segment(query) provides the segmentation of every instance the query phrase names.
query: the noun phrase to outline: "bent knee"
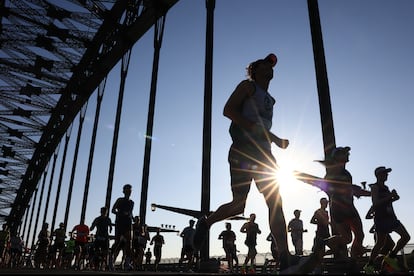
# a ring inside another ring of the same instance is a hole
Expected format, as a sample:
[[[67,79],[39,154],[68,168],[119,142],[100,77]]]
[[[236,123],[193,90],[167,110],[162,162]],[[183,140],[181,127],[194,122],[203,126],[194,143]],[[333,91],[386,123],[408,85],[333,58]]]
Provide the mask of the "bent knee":
[[[235,215],[242,214],[244,211],[245,206],[244,204],[241,206],[235,205],[233,209],[233,215]]]
[[[233,210],[234,214],[240,214],[244,212],[245,207],[246,203],[246,199],[244,198],[238,197],[240,198],[234,198],[227,207],[228,208],[231,210]]]
[[[404,243],[408,243],[410,241],[411,237],[407,232],[406,235],[402,236],[402,241],[403,239]]]

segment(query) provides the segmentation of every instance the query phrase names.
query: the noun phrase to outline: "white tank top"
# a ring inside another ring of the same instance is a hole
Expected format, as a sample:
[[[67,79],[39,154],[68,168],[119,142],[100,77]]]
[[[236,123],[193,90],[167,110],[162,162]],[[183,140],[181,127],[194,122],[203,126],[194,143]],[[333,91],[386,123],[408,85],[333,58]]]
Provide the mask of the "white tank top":
[[[251,83],[255,86],[255,91],[253,95],[245,100],[242,109],[242,114],[251,121],[259,124],[264,126],[269,131],[272,125],[273,111],[273,107],[275,103],[275,99],[266,91],[259,86],[254,82]]]

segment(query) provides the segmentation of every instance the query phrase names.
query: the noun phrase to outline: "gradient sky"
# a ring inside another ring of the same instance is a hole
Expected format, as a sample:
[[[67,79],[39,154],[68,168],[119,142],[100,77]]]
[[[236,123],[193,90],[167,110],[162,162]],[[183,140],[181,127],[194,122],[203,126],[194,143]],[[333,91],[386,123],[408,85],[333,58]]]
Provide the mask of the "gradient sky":
[[[347,166],[355,184],[365,181],[372,184],[375,180],[373,171],[377,166],[384,165],[393,169],[387,183],[391,189],[395,188],[402,198],[393,204],[397,215],[410,233],[413,234],[412,207],[413,183],[411,177],[414,134],[411,120],[414,116],[413,100],[414,74],[414,37],[412,31],[414,24],[414,0],[319,0],[319,6],[337,146],[351,146],[350,161]],[[238,0],[217,0],[214,15],[214,38],[211,174],[211,210],[231,200],[229,168],[227,156],[231,141],[228,131],[230,121],[222,115],[224,104],[238,83],[246,77],[245,67],[251,62],[273,52],[279,57],[269,91],[276,99],[272,131],[281,137],[289,139],[291,144],[285,151],[274,146],[273,151],[281,167],[290,170],[295,169],[322,177],[325,173],[324,167],[313,160],[323,159],[323,145],[307,4],[306,0],[288,1],[262,0],[258,1]],[[150,203],[189,209],[200,210],[201,186],[206,12],[205,1],[181,0],[167,14],[163,41],[160,58],[149,183],[147,224],[152,226],[173,225],[180,231],[187,226],[190,217],[160,209],[150,212]],[[153,51],[153,28],[133,47],[124,98],[113,187],[112,202],[122,195],[122,186],[127,183],[133,184],[132,198],[135,202],[134,214],[139,215],[140,197]],[[118,65],[109,75],[103,101],[85,223],[90,225],[105,201],[120,73]],[[287,222],[293,218],[293,209],[303,210],[301,217],[308,232],[304,234],[304,248],[310,251],[316,227],[308,222],[325,193],[307,184],[292,179],[281,184],[283,205]],[[89,101],[78,162],[68,228],[72,228],[79,221],[96,101],[94,94]],[[244,215],[254,212],[262,232],[258,237],[257,251],[262,253],[270,251],[270,244],[266,239],[269,232],[267,209],[263,198],[252,185]],[[368,231],[374,221],[363,219],[371,204],[371,198],[359,198],[354,201],[363,220],[365,235],[364,245],[373,245],[373,237]],[[179,257],[183,239],[174,233],[164,233],[166,243],[163,250],[163,258]],[[210,234],[210,256],[224,254],[218,235],[225,227],[225,220],[212,226]],[[69,165],[65,171],[57,224],[63,219],[68,185],[71,170]],[[240,253],[245,254],[248,248],[243,244],[245,236],[239,230],[244,221],[232,221]],[[75,143],[78,124],[77,118],[72,128],[71,149]],[[71,164],[72,154],[68,154],[67,164]]]

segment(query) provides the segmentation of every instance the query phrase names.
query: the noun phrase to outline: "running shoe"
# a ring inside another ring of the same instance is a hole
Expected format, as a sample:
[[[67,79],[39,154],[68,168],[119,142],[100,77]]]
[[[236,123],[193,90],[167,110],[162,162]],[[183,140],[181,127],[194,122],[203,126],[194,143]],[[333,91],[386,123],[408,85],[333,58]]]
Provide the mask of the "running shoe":
[[[366,275],[367,274],[371,274],[369,275],[375,274],[375,269],[373,265],[371,264],[366,264],[363,268],[363,269]]]
[[[386,255],[384,258],[384,261],[392,270],[396,271],[400,271],[400,266],[399,266],[397,258],[393,257],[395,258],[388,256],[390,255]]]
[[[282,274],[294,274],[299,275],[308,274],[313,272],[317,265],[320,265],[321,261],[315,254],[311,253],[310,255],[306,256],[299,257],[299,259],[298,260],[294,260],[294,262],[291,262],[289,267],[280,270],[281,275]]]
[[[240,270],[240,274],[246,274],[246,265],[243,265]]]

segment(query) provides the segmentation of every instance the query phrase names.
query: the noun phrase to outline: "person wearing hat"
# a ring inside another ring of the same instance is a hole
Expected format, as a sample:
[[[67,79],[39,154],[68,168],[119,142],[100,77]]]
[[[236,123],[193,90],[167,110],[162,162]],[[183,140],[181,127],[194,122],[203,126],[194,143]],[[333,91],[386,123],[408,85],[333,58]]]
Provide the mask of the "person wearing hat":
[[[393,208],[393,202],[400,198],[395,189],[390,191],[388,186],[384,183],[388,180],[388,175],[393,169],[382,166],[375,168],[376,183],[370,184],[373,214],[376,234],[376,241],[370,255],[368,263],[364,267],[365,272],[372,272],[376,269],[374,266],[374,261],[382,247],[385,245],[387,238],[391,232],[396,232],[400,237],[400,238],[392,249],[384,258],[384,263],[394,272],[401,271],[402,267],[396,257],[399,251],[403,249],[410,239],[410,235],[402,223],[398,219]]]
[[[307,230],[303,228],[303,222],[300,218],[301,210],[296,209],[295,211],[294,209],[294,216],[295,216],[288,224],[288,230],[291,234],[291,236],[292,242],[295,248],[295,255],[302,256],[303,254],[303,233],[308,231]]]
[[[351,258],[355,259],[361,257],[365,251],[363,244],[364,235],[362,221],[360,216],[354,204],[354,193],[352,176],[345,166],[349,161],[350,147],[335,147],[332,152],[329,159],[325,163],[327,167],[327,173],[324,179],[329,183],[327,193],[330,199],[330,207],[332,234],[335,240],[330,242],[335,243],[335,249],[334,256],[338,258],[347,258],[348,254],[347,245],[351,243]]]
[[[277,166],[276,160],[271,151],[271,142],[275,143],[279,148],[286,149],[290,141],[279,137],[270,131],[272,126],[273,110],[276,100],[268,91],[270,82],[273,78],[274,68],[277,62],[277,56],[269,53],[265,58],[259,59],[249,64],[247,68],[247,79],[241,81],[230,96],[225,105],[223,113],[231,122],[229,131],[233,142],[230,148],[228,158],[230,169],[233,199],[229,202],[222,205],[207,217],[203,216],[198,220],[194,240],[194,247],[199,250],[206,240],[208,231],[212,224],[244,212],[245,206],[251,183],[253,178],[259,191],[264,195],[269,211],[269,225],[281,254],[281,269],[288,267],[288,259],[289,253],[287,240],[286,223],[282,207],[282,202],[279,192],[279,186],[273,176]]]

